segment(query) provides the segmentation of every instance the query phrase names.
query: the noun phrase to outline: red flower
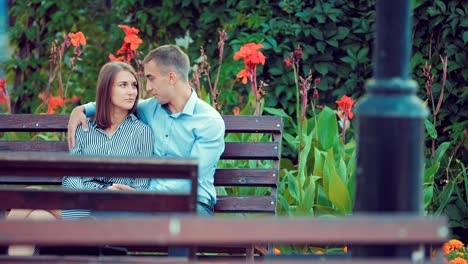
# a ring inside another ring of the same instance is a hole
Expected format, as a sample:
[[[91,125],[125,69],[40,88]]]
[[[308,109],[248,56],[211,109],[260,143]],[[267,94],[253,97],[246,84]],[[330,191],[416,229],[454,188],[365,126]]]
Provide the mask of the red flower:
[[[48,109],[47,114],[54,114],[57,107],[62,107],[64,106],[64,102],[62,98],[59,96],[50,96],[48,100]]]
[[[5,84],[6,83],[4,79],[0,79],[0,104],[4,103],[6,100],[6,95],[7,97],[6,93]]]
[[[234,107],[232,111],[233,115],[239,115],[240,113],[240,109],[237,105],[236,107]]]
[[[242,79],[242,83],[245,84],[247,84],[247,78],[249,78],[249,74],[247,69],[244,69],[242,70],[238,73],[236,77],[239,79]]]
[[[352,117],[353,119],[354,114],[351,110],[353,105],[355,102],[353,99],[345,95],[343,95],[340,101],[336,101],[336,102],[341,109],[351,121]]]
[[[108,57],[110,61],[125,61],[125,57],[123,56],[116,57],[115,55],[111,54],[110,53]]]
[[[244,59],[244,63],[247,65],[252,65],[250,64],[256,65],[260,64],[264,65],[265,63],[266,58],[258,49],[265,47],[261,44],[253,43],[246,43],[248,44],[243,45],[240,49],[234,56],[234,60],[243,59]]]
[[[290,59],[285,59],[284,62],[287,67],[290,67],[292,64]]]
[[[139,46],[139,45],[143,43],[142,39],[140,38],[136,35],[132,34],[133,35],[128,35],[124,38],[124,42],[130,44],[130,49],[133,50],[137,50]]]
[[[319,98],[319,94],[317,89],[314,89],[313,93],[313,97],[314,99],[318,99]]]
[[[80,31],[81,32],[73,33],[69,33],[69,35],[71,43],[74,47],[78,47],[81,43],[81,45],[86,45],[86,39],[83,33]]]
[[[138,49],[139,45],[143,43],[143,40],[136,35],[141,31],[139,29],[131,27],[124,25],[118,25],[118,27],[122,29],[124,31],[125,35],[124,42],[121,47],[116,53],[118,55],[124,54],[122,55],[124,56],[116,57],[112,54],[109,55],[109,60],[114,61],[125,61],[129,62],[131,60],[135,57],[136,53],[135,51]]]
[[[122,29],[125,33],[127,35],[129,35],[138,34],[140,30],[136,28],[127,26],[125,25],[118,25],[118,27]]]

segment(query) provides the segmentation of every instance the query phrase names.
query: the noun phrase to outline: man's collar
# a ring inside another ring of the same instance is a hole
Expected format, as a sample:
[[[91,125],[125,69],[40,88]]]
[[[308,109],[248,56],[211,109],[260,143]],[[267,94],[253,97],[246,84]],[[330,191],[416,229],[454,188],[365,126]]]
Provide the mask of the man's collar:
[[[191,90],[191,94],[183,109],[180,113],[174,113],[176,114],[171,113],[171,112],[167,105],[162,105],[163,109],[172,117],[177,118],[181,115],[183,114],[192,116],[194,112],[195,107],[198,97],[196,93],[192,88]]]

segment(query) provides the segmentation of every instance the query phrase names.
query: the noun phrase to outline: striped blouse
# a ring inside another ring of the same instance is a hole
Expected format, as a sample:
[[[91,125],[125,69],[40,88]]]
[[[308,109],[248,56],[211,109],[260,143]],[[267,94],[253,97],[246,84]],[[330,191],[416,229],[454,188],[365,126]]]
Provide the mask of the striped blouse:
[[[136,156],[149,157],[153,155],[154,138],[150,127],[143,123],[134,115],[130,114],[121,123],[112,136],[108,136],[105,131],[97,127],[95,122],[89,119],[87,120],[88,128],[88,132],[84,132],[81,126],[76,129],[76,143],[74,148],[70,152],[71,155],[109,156]],[[96,190],[106,188],[108,184],[117,183],[127,185],[139,190],[149,190],[149,179],[139,178],[124,178],[86,177],[68,176],[62,178],[62,187],[70,189]],[[62,210],[62,219],[75,219],[90,216],[90,210],[76,209],[78,210]]]

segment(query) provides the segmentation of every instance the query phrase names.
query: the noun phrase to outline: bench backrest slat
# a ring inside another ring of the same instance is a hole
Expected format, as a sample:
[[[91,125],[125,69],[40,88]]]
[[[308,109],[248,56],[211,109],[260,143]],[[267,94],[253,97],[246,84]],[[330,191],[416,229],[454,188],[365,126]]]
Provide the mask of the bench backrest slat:
[[[15,115],[0,115],[0,132],[66,132],[69,115],[47,115],[25,114],[17,114]],[[250,133],[282,133],[283,127],[282,119],[275,116],[222,116],[225,121],[226,133],[239,133],[243,132]]]
[[[280,145],[276,142],[261,142],[257,143],[237,142],[226,142],[225,150],[220,159],[229,159],[246,160],[250,159],[261,160],[275,160],[280,159]],[[37,141],[11,140],[9,141],[0,141],[0,151],[29,152],[68,152],[67,141]]]
[[[215,186],[260,186],[269,187],[276,186],[278,179],[278,170],[274,169],[217,169],[215,176]],[[27,184],[50,185],[60,185],[62,177],[44,178],[46,177],[33,177],[29,178],[14,176],[4,176],[0,178],[0,184]]]

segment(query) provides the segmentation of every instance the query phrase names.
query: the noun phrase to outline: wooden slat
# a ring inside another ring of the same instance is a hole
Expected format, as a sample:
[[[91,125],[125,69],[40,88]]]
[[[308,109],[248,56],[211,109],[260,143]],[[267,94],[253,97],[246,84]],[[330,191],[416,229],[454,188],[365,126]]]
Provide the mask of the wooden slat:
[[[23,257],[16,257],[0,256],[0,263],[23,264],[48,264],[52,263],[69,264],[79,264],[83,263],[104,264],[114,263],[125,264],[155,263],[162,264],[172,264],[176,263],[181,264],[206,263],[241,264],[250,263],[243,260],[228,259],[221,257],[213,261],[205,261],[195,262],[182,258],[178,258],[135,256],[98,256],[45,256]],[[335,257],[327,259],[324,255],[296,256],[292,256],[288,257],[282,257],[284,256],[272,257],[265,260],[261,260],[261,264],[308,264],[312,263],[329,264],[414,264],[414,261],[407,259],[364,259],[360,258],[352,259],[344,259]],[[428,261],[418,261],[417,264],[434,264],[434,262]]]
[[[225,142],[225,152],[221,155],[221,159],[225,159],[246,160],[250,159],[255,160],[280,160],[280,148],[279,143],[275,142],[263,142],[259,143],[243,142]]]
[[[62,181],[62,177],[55,177],[51,178],[45,177],[32,177],[10,176],[1,176],[0,174],[0,185],[2,184],[11,185],[15,184],[16,185],[61,185]]]
[[[217,169],[215,175],[215,186],[266,186],[264,187],[272,186],[276,186],[278,181],[278,169]]]
[[[216,169],[214,186],[258,186],[269,187],[277,185],[278,177],[278,169]],[[36,177],[30,178],[10,176],[0,176],[0,184],[25,184],[32,185],[30,184],[45,185],[57,185],[61,184],[61,177],[49,178]]]
[[[0,189],[0,209],[18,208],[41,209],[75,209],[84,208],[94,210],[130,211],[179,212],[195,211],[196,203],[195,199],[191,198],[189,194],[178,194],[172,193],[159,194],[151,192],[130,192],[71,190],[59,189],[18,189]]]
[[[261,142],[257,143],[243,142],[225,142],[225,150],[220,159],[236,159],[240,160],[244,159],[265,160],[279,160],[280,158],[279,143],[275,142]],[[57,152],[68,153],[68,149],[67,142],[63,141],[32,141],[10,140],[8,141],[0,140],[0,152]]]
[[[276,204],[275,197],[271,196],[217,196],[217,202],[215,206],[215,212],[243,212],[256,213],[254,212],[263,213],[275,213]]]
[[[66,132],[69,115],[47,115],[25,114],[4,115],[4,114],[0,116],[0,132],[45,132],[49,131]],[[252,133],[281,133],[283,126],[283,122],[281,117],[273,116],[234,116],[226,115],[222,117],[225,121],[226,129],[226,133],[239,133],[243,132]]]
[[[132,256],[86,256],[61,256],[46,255],[42,256],[25,257],[15,256],[0,256],[0,263],[23,264],[50,264],[54,263],[67,264],[78,264],[89,263],[96,264],[103,263],[110,264],[108,263],[116,264],[114,263],[123,264],[136,264],[145,263],[143,264],[153,263],[164,264],[193,263],[193,261],[190,261],[185,258],[172,257],[170,258],[166,257],[162,257]]]
[[[177,178],[190,179],[196,182],[196,177],[198,168],[196,160],[174,159],[164,159],[133,157],[116,157],[102,156],[98,157],[86,156],[73,156],[56,153],[46,153],[28,152],[0,153],[0,175],[11,176],[51,177],[64,176],[86,176],[117,177],[164,178]]]
[[[67,130],[68,118],[70,117],[67,115],[48,115],[26,114],[14,114],[10,115],[6,114],[2,114],[0,117],[0,132],[55,132],[53,131],[62,132],[66,132]]]
[[[18,220],[4,221],[0,226],[0,244],[74,245],[95,245],[100,244],[123,245],[181,245],[185,246],[196,245],[234,245],[270,243],[283,244],[317,244],[340,243],[350,245],[384,245],[388,244],[399,245],[418,244],[422,242],[429,243],[442,243],[446,241],[449,233],[446,217],[427,217],[412,215],[402,215],[395,213],[369,216],[359,216],[328,218],[236,218],[176,217],[139,218],[127,219],[109,219],[66,221],[32,221]]]
[[[46,152],[58,152],[67,153],[69,152],[67,142],[65,141],[50,141],[28,140],[0,140],[0,152],[39,152],[37,151]]]
[[[226,133],[239,133],[243,132],[250,133],[280,133],[283,129],[283,121],[281,117],[275,116],[236,116],[227,115],[223,116],[224,122],[225,120]]]
[[[258,186],[269,187],[277,185],[278,175],[278,169],[216,169],[214,186]],[[29,178],[12,176],[0,176],[0,184],[19,184],[56,185],[61,184],[61,177],[50,178],[40,177]]]

